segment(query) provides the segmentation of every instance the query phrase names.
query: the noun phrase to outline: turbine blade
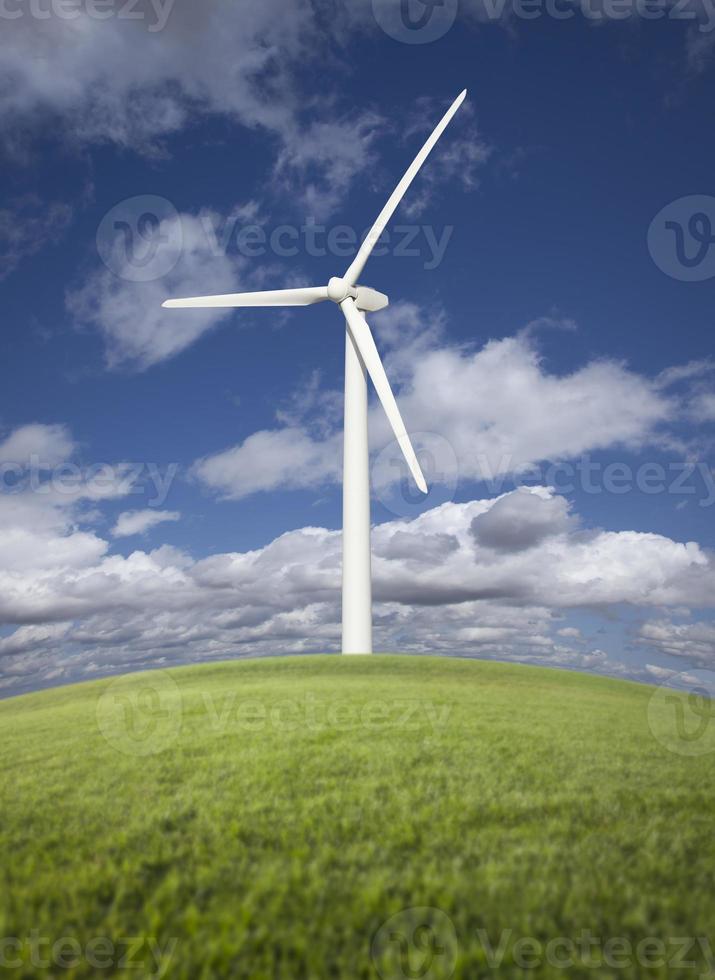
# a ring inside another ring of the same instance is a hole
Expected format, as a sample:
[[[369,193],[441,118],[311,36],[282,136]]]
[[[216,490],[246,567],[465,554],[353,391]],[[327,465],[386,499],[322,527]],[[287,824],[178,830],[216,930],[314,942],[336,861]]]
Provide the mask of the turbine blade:
[[[184,308],[282,307],[295,306],[305,306],[328,300],[328,290],[326,286],[260,292],[244,293],[174,299],[165,301],[162,306],[169,309]]]
[[[344,276],[345,280],[351,285],[355,286],[375,246],[405,194],[450,122],[466,98],[466,88],[457,98],[427,141],[390,198],[362,245],[356,257]]]
[[[348,297],[341,305],[347,321],[348,328],[378,395],[416,484],[423,493],[428,493],[426,481],[403,421],[373,337],[367,322],[359,311],[353,299]]]

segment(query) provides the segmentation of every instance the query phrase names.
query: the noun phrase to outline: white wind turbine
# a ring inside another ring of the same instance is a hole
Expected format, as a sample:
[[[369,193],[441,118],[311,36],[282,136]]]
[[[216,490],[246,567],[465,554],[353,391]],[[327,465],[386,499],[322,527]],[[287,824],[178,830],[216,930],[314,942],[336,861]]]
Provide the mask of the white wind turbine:
[[[332,278],[327,286],[168,300],[162,306],[167,308],[289,307],[310,305],[329,300],[340,305],[346,320],[343,504],[343,560],[342,611],[343,625],[342,654],[372,654],[372,606],[367,378],[369,374],[416,484],[423,493],[428,493],[425,479],[397,405],[371,332],[362,312],[375,312],[389,306],[388,296],[357,283],[374,248],[409,187],[466,97],[466,90],[460,94],[423,147],[383,209],[344,276]]]

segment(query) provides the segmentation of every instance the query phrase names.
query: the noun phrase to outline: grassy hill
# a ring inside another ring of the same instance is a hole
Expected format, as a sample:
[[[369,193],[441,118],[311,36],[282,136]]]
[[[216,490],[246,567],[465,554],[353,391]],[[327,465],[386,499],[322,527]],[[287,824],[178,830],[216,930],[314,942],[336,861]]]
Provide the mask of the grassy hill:
[[[0,936],[16,940],[2,949],[1,972],[16,977],[165,976],[171,978],[346,978],[613,977],[698,977],[714,967],[705,938],[715,947],[715,770],[711,755],[698,758],[672,753],[652,735],[652,688],[579,674],[471,661],[392,657],[356,658],[313,657],[229,663],[147,674],[50,691],[0,702],[0,768],[2,772]]]

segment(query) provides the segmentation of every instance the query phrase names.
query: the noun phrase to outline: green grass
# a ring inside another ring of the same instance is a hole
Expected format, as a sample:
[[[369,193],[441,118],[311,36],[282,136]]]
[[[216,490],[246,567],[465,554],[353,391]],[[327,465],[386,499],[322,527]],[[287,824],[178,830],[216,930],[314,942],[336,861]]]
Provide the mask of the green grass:
[[[684,957],[699,967],[677,965],[675,937],[709,937],[715,951],[715,772],[712,755],[689,757],[669,751],[650,732],[648,687],[580,674],[471,661],[397,657],[354,658],[314,657],[229,663],[170,671],[176,688],[161,675],[149,674],[49,691],[0,703],[0,764],[2,771],[0,937],[18,937],[22,945],[5,951],[9,977],[149,976],[155,968],[151,942],[172,950],[159,967],[169,978],[392,978],[491,977],[697,977],[709,971],[699,945]],[[561,936],[582,943],[584,932],[599,941],[590,958],[597,963],[608,940],[627,939],[634,949],[607,947],[621,967],[582,964],[578,946],[571,969],[550,965],[543,946]],[[38,965],[29,940],[34,933],[53,942],[71,936],[80,947],[65,950],[69,967]],[[398,941],[428,917],[434,931],[418,930],[403,962]],[[419,906],[446,913],[411,913],[378,932],[392,915]],[[489,963],[488,951],[507,936],[499,968]],[[665,950],[636,954],[639,941],[661,940]],[[527,972],[517,963],[535,953],[536,966]],[[530,947],[513,945],[527,936],[543,945]],[[120,953],[144,968],[120,966]],[[128,937],[140,937],[137,949],[127,949]]]

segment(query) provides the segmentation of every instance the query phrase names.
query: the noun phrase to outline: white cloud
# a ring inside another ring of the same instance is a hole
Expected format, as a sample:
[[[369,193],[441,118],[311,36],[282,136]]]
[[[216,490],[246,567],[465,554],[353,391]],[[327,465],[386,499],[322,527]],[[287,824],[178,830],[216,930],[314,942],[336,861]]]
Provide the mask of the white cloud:
[[[259,3],[224,4],[219,0],[139,0],[131,5],[130,16],[122,13],[129,4],[119,4],[101,20],[81,4],[70,19],[59,16],[4,18],[0,73],[5,80],[0,97],[0,117],[5,145],[16,152],[36,134],[58,133],[61,140],[73,145],[110,143],[157,156],[167,154],[169,138],[204,117],[221,116],[245,127],[247,137],[257,130],[278,150],[277,180],[298,174],[309,184],[303,201],[325,213],[368,162],[368,149],[382,122],[372,110],[340,114],[330,93],[306,100],[296,77],[308,64],[317,63],[323,70],[338,37],[337,16],[323,17],[310,0],[263,0]]]
[[[28,528],[0,528],[0,550],[3,555],[4,573],[8,575],[6,583],[16,582],[18,587],[17,598],[27,599],[29,604],[21,603],[21,608],[30,609],[38,592],[37,585],[46,571],[63,570],[91,565],[102,557],[107,549],[107,544],[93,533],[78,531],[52,534],[49,530],[39,531]],[[25,614],[21,612],[19,618],[23,619]]]
[[[684,416],[688,421],[700,424],[712,422],[715,418],[715,390],[713,384],[713,375],[715,371],[715,361],[710,358],[703,358],[665,369],[656,377],[655,382],[660,389],[675,389],[679,391],[684,405]]]
[[[70,623],[55,623],[37,626],[24,626],[19,628],[10,636],[0,640],[0,657],[15,656],[29,652],[36,653],[52,644],[60,642],[66,635],[70,627]]]
[[[522,336],[490,341],[477,352],[451,347],[434,348],[415,361],[408,389],[402,393],[401,406],[414,431],[437,431],[450,440],[458,455],[462,475],[475,478],[494,477],[510,472],[520,473],[542,460],[559,461],[611,446],[637,447],[657,441],[658,426],[672,418],[675,410],[670,400],[655,388],[652,381],[611,360],[593,361],[569,374],[551,374],[530,337]]]
[[[293,198],[298,187],[307,214],[319,220],[324,219],[344,203],[346,192],[356,174],[365,174],[373,162],[372,146],[383,128],[384,120],[378,114],[369,111],[350,115],[339,120],[314,122],[303,130],[296,129],[287,141],[277,160],[276,175]],[[316,175],[320,175],[320,180],[316,182]]]
[[[17,120],[34,121],[53,111],[64,115],[69,137],[84,140],[109,140],[125,145],[152,146],[163,136],[182,127],[193,110],[231,113],[247,125],[262,125],[279,131],[290,119],[290,109],[276,108],[282,103],[292,105],[288,73],[282,65],[289,64],[302,52],[306,34],[313,22],[309,3],[300,0],[288,7],[277,0],[230,6],[211,0],[199,6],[182,0],[172,5],[167,22],[159,32],[161,17],[148,1],[134,5],[134,16],[98,19],[82,8],[74,19],[22,17],[3,21],[5,41],[0,58],[2,73],[13,82],[3,87],[0,110],[8,125]]]
[[[268,491],[281,489],[313,488],[338,481],[341,471],[342,436],[315,439],[302,428],[289,427],[272,431],[260,431],[250,436],[240,445],[198,461],[193,468],[194,475],[207,487],[226,499],[238,500],[258,491]]]
[[[115,254],[119,275],[104,267],[92,273],[82,287],[67,293],[67,306],[77,325],[95,327],[105,338],[107,362],[111,368],[127,364],[143,369],[176,355],[232,314],[231,309],[185,310],[166,310],[161,308],[164,300],[179,296],[234,292],[240,290],[246,260],[215,250],[201,217],[182,213],[178,218],[180,230],[176,236],[183,243],[175,265],[165,276],[146,282],[136,282],[121,276],[122,270],[130,265],[130,256],[121,257],[119,248]]]
[[[22,426],[10,433],[0,444],[0,463],[26,467],[34,460],[36,466],[45,469],[53,468],[71,457],[76,447],[67,427],[63,425],[49,425],[36,423]]]
[[[498,493],[507,474],[523,474],[542,461],[554,464],[606,448],[637,449],[667,441],[667,424],[678,418],[681,403],[664,391],[662,380],[652,380],[610,360],[592,361],[568,375],[550,373],[530,332],[488,342],[479,350],[444,345],[441,338],[445,317],[440,311],[424,320],[414,305],[400,304],[374,319],[375,331],[386,351],[384,360],[409,432],[435,433],[453,448],[461,478],[492,481]],[[310,418],[293,418],[290,428],[254,433],[243,445],[197,464],[196,474],[211,488],[228,497],[282,487],[312,487],[340,475],[337,425],[315,432]],[[380,405],[373,400],[370,416],[372,450],[377,453],[392,442],[392,433]]]
[[[703,358],[665,369],[656,378],[656,384],[662,388],[668,388],[683,381],[690,382],[712,373],[715,368],[715,362],[710,358]]]
[[[0,624],[17,624],[21,631],[3,641],[10,691],[58,677],[70,679],[161,663],[180,663],[250,654],[335,650],[339,644],[341,534],[318,527],[291,531],[252,552],[221,554],[199,560],[170,547],[124,556],[109,554],[107,543],[68,524],[37,531],[37,548],[30,563],[4,563],[0,575]],[[376,638],[379,649],[495,657],[634,676],[638,671],[613,662],[601,651],[572,650],[558,634],[564,610],[587,606],[591,610],[625,603],[640,608],[679,608],[685,603],[713,606],[715,572],[712,557],[695,544],[682,544],[659,535],[630,532],[584,531],[575,519],[554,505],[548,531],[524,549],[483,547],[474,537],[474,523],[509,500],[508,496],[434,508],[413,521],[393,521],[376,527],[373,532]],[[518,500],[525,524],[543,526],[543,505],[558,499],[542,487]],[[26,629],[73,623],[56,637]],[[46,554],[64,542],[67,554]],[[531,503],[534,521],[523,515]]]
[[[634,532],[584,531],[566,523],[558,533],[544,537],[537,546],[517,551],[499,551],[481,546],[471,533],[475,520],[503,502],[504,498],[460,504],[447,504],[426,513],[407,526],[410,534],[449,533],[457,537],[460,547],[436,567],[426,563],[418,575],[398,562],[385,562],[381,557],[381,540],[395,525],[383,525],[375,531],[375,585],[387,599],[414,604],[466,602],[484,599],[498,599],[557,608],[624,603],[648,605],[685,603],[689,595],[694,604],[710,605],[707,590],[713,584],[713,571],[709,557],[695,543],[681,544],[659,535]],[[539,487],[527,495],[539,517],[543,499],[552,493]]]
[[[64,574],[64,570],[85,568],[99,561],[108,550],[108,543],[87,527],[96,521],[95,506],[103,501],[118,499],[135,491],[134,469],[127,464],[118,464],[112,467],[84,468],[73,462],[77,447],[68,429],[61,425],[30,424],[17,428],[0,444],[0,462],[3,478],[0,482],[0,549],[3,573],[16,583],[23,602],[31,608],[45,574]],[[8,466],[12,466],[12,479],[5,473]]]
[[[162,159],[173,151],[173,137],[191,138],[196,123],[209,119],[230,120],[233,140],[269,157],[264,189],[280,196],[281,206],[322,222],[342,206],[355,179],[376,182],[378,139],[387,135],[393,144],[402,125],[390,126],[384,115],[390,102],[374,100],[358,106],[341,101],[334,85],[306,94],[305,69],[317,67],[322,74],[343,70],[334,53],[360,31],[379,32],[369,0],[328,9],[313,0],[263,0],[259,3],[224,4],[219,0],[137,0],[127,16],[121,3],[100,19],[80,3],[71,17],[53,16],[41,19],[27,15],[4,19],[0,74],[6,80],[0,96],[3,147],[22,164],[48,132],[72,151],[106,143]],[[72,207],[62,202],[41,202],[26,198],[20,222],[17,208],[0,211],[0,253],[4,247],[6,272],[47,241],[55,241],[72,217]],[[463,133],[438,149],[405,207],[415,213],[423,208],[437,185],[459,179],[470,190],[491,151],[471,124]],[[405,166],[423,133],[408,121]],[[417,101],[418,116],[437,118],[440,106],[426,99]],[[382,172],[378,183],[387,196],[399,174]],[[383,202],[376,199],[374,210],[354,230],[362,232]],[[413,103],[403,104],[404,116]],[[469,106],[460,115],[468,119]]]
[[[175,522],[181,519],[180,512],[172,512],[146,509],[138,511],[128,511],[120,514],[115,525],[112,529],[111,533],[113,537],[120,538],[144,534],[154,527],[166,522]]]
[[[694,420],[700,422],[710,422],[715,421],[715,392],[711,391],[701,390],[696,393],[690,405],[690,412]]]
[[[711,697],[715,695],[715,684],[712,677],[702,671],[695,672],[674,670],[657,665],[646,664],[644,670],[644,679],[649,680],[655,679],[659,685],[665,685],[691,693],[694,687],[700,692],[711,688]]]
[[[570,513],[569,503],[563,497],[543,496],[521,490],[501,498],[485,513],[475,518],[471,526],[471,531],[478,545],[505,553],[520,552],[539,545],[548,538],[565,533],[576,524]]]
[[[676,623],[666,620],[655,620],[643,624],[639,631],[639,640],[644,644],[667,655],[685,659],[694,664],[715,669],[715,624],[707,622]]]

